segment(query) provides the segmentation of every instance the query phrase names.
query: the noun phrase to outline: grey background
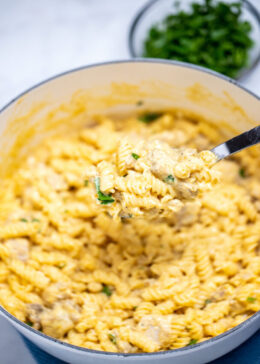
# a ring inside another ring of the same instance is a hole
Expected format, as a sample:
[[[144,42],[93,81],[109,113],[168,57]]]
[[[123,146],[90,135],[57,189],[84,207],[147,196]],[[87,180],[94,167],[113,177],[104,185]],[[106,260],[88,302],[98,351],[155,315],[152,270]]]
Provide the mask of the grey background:
[[[119,59],[124,59],[129,57],[127,45],[127,33],[133,17],[146,0],[0,0],[0,107],[18,94],[34,84],[51,76],[69,69],[91,63]],[[0,364],[36,364],[16,332],[4,318],[0,317]],[[253,73],[243,81],[244,85],[259,95],[260,91],[260,63]],[[260,12],[260,0],[250,0],[257,6]]]

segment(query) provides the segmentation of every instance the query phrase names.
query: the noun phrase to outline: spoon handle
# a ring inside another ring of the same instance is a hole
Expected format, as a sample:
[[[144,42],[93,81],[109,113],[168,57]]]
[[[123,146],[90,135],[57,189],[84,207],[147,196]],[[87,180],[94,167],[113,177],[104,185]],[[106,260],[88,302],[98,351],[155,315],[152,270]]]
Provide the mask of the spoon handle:
[[[260,142],[260,126],[258,126],[237,136],[217,146],[211,150],[217,157],[219,161],[227,157],[244,149],[254,145]]]

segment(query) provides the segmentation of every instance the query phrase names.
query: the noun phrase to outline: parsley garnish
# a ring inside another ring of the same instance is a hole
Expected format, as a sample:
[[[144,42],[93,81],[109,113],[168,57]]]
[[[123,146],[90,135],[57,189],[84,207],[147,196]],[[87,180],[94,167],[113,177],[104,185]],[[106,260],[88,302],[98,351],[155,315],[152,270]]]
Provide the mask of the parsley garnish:
[[[65,262],[61,262],[57,264],[57,267],[60,269],[64,268],[66,265],[66,263]]]
[[[191,339],[189,343],[188,342],[187,346],[191,345],[195,345],[196,344],[198,340],[196,339]]]
[[[148,124],[154,121],[159,118],[162,114],[161,112],[148,112],[146,113],[145,113],[141,115],[139,115],[138,120],[140,121]]]
[[[138,306],[134,306],[133,308],[134,312],[136,310]]]
[[[40,220],[36,218],[34,218],[33,217],[32,222],[40,222]]]
[[[141,157],[135,153],[132,153],[132,157],[137,160]]]
[[[111,195],[104,194],[100,189],[100,179],[101,178],[97,177],[95,179],[95,185],[98,197],[98,199],[101,203],[103,205],[109,204],[114,202],[115,201],[111,196]]]
[[[33,324],[28,318],[25,322],[28,326],[32,327],[33,325]]]
[[[248,298],[247,296],[247,302],[251,303],[255,303],[256,300],[258,300],[254,297],[249,296]]]
[[[164,181],[167,183],[173,183],[174,181],[174,177],[172,175],[168,175],[165,179]]]
[[[89,183],[89,181],[88,180],[84,180],[84,186],[87,187]]]
[[[21,218],[20,221],[23,222],[27,223],[29,221],[25,218]]]
[[[103,285],[102,292],[103,293],[107,295],[109,298],[112,294],[112,291],[110,289],[107,285]]]
[[[243,1],[239,1],[235,0],[230,2],[210,0],[198,1],[194,0],[190,5],[190,8],[179,8],[175,5],[176,9],[168,14],[159,24],[153,24],[149,30],[144,43],[143,56],[151,58],[160,58],[183,61],[200,65],[214,70],[232,77],[236,77],[239,73],[241,69],[247,65],[249,60],[249,52],[254,44],[251,36],[252,26],[248,20],[243,19]]]
[[[139,101],[138,100],[136,104],[137,106],[141,106],[145,103],[141,100],[140,100]]]
[[[212,301],[211,299],[206,299],[205,301],[205,305],[207,305],[213,302]]]
[[[108,333],[108,337],[111,342],[115,345],[116,345],[117,341],[116,336],[114,334]]]
[[[239,171],[239,173],[240,177],[245,178],[246,177],[245,173],[245,169],[243,168],[242,167]]]

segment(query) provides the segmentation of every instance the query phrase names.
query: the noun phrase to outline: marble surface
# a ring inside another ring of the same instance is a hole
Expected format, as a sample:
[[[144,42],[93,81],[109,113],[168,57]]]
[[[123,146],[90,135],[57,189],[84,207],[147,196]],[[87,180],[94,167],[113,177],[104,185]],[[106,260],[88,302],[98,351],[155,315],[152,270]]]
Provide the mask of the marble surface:
[[[0,107],[29,87],[36,83],[63,71],[87,64],[111,60],[129,58],[127,43],[127,33],[133,16],[147,0],[0,0],[0,47],[1,51],[0,62]],[[20,338],[6,320],[0,317],[0,364],[35,364],[34,360],[24,345]],[[253,73],[241,82],[251,90],[260,95],[260,63]],[[250,0],[257,6],[260,12],[260,0]]]

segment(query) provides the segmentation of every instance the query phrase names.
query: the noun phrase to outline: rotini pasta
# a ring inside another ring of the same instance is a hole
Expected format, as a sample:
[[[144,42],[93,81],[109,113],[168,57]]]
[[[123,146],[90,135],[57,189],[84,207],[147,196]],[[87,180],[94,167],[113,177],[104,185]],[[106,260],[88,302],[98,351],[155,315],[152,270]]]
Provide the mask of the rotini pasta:
[[[183,113],[163,113],[150,124],[145,124],[136,117],[115,120],[102,116],[97,116],[91,128],[82,129],[78,134],[49,140],[15,172],[11,179],[1,181],[0,210],[0,302],[11,314],[44,333],[69,343],[91,349],[113,352],[150,352],[174,349],[204,341],[241,323],[260,309],[260,180],[259,147],[244,151],[232,159],[214,164],[214,156],[208,150],[222,139],[221,132],[205,121],[186,118]]]

